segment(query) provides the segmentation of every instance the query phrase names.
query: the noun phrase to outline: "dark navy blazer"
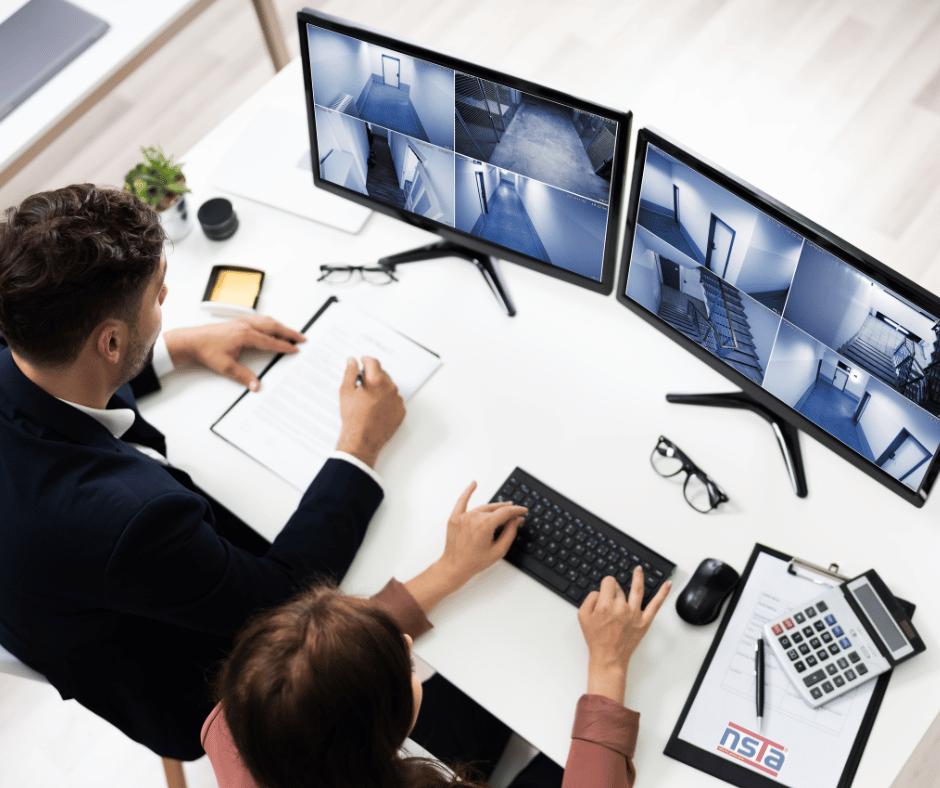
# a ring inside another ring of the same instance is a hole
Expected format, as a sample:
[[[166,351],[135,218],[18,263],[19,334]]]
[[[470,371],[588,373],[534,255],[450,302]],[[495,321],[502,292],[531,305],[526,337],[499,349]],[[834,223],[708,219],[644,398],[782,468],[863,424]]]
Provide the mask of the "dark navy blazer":
[[[116,439],[96,420],[46,393],[23,375],[0,339],[0,643],[23,662],[44,674],[65,698],[73,698],[161,756],[189,760],[201,757],[200,728],[213,706],[206,681],[213,666],[230,647],[234,634],[254,610],[285,600],[303,584],[323,574],[340,580],[351,562],[382,496],[381,487],[364,471],[342,460],[329,459],[303,496],[300,505],[266,553],[258,557],[218,535],[212,506],[181,470],[166,467],[127,444],[136,443],[167,452],[162,434],[139,416],[123,439]],[[122,386],[108,406],[137,408],[131,386]]]

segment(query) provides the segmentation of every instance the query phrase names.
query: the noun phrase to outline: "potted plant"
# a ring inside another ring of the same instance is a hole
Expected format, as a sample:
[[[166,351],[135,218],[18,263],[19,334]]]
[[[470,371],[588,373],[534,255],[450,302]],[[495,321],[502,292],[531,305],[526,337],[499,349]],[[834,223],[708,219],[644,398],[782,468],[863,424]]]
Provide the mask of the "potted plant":
[[[174,162],[172,156],[165,155],[159,145],[141,149],[144,159],[125,175],[125,190],[133,193],[144,202],[157,210],[168,238],[172,241],[178,241],[185,237],[192,228],[193,224],[187,210],[184,195],[191,191],[186,185],[180,165]]]

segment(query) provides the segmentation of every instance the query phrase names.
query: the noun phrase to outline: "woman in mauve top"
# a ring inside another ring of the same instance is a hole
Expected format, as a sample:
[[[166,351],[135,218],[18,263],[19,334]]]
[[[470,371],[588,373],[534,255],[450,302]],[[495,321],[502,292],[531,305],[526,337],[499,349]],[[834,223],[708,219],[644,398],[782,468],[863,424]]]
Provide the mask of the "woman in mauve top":
[[[475,482],[462,493],[448,522],[443,557],[404,585],[393,579],[371,599],[346,596],[331,586],[311,587],[282,605],[260,612],[242,629],[219,677],[218,703],[203,726],[202,741],[222,788],[485,788],[485,779],[510,731],[437,675],[421,686],[410,658],[412,641],[432,627],[426,616],[437,603],[505,555],[527,510],[509,503],[489,504],[466,510]],[[587,692],[576,705],[570,750],[564,772],[541,754],[511,784],[517,788],[629,788],[636,778],[632,760],[638,734],[639,714],[623,707],[628,663],[672,586],[668,582],[642,611],[643,575],[638,566],[628,596],[612,576],[586,597],[577,614],[589,651]],[[408,755],[412,731],[414,740],[445,762]]]

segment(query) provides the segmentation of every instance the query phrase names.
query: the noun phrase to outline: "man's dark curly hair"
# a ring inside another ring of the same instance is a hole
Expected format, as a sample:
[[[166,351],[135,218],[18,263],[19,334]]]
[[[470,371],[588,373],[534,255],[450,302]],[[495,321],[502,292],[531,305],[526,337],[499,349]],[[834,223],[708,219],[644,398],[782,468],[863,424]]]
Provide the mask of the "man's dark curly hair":
[[[109,317],[135,326],[143,292],[159,267],[165,235],[157,213],[131,193],[81,184],[33,195],[6,212],[5,221],[0,222],[0,331],[11,348],[30,363],[47,367],[61,367],[74,361],[94,328]]]

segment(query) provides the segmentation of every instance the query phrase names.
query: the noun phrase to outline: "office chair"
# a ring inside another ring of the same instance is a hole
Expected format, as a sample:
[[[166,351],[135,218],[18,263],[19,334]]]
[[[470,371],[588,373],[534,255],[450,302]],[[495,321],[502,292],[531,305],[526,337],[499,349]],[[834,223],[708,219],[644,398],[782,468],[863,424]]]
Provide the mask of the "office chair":
[[[11,675],[29,679],[42,683],[49,683],[45,676],[27,666],[0,645],[0,673],[5,673]],[[181,761],[164,757],[162,759],[168,788],[186,788],[186,783]]]

